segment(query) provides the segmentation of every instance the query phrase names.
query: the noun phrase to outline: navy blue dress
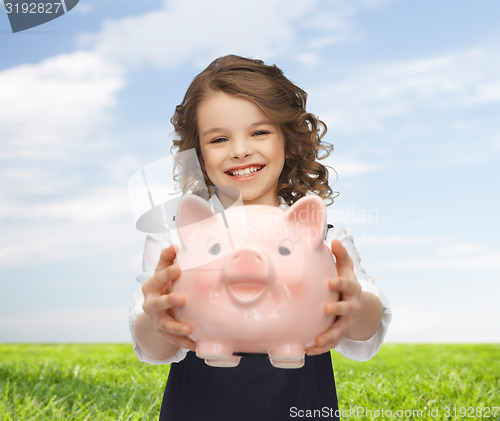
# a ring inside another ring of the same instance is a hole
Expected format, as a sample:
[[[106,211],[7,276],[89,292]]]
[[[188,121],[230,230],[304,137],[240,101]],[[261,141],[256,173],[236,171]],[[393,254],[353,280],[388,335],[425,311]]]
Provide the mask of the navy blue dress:
[[[186,358],[180,362],[172,364],[164,393],[159,421],[257,421],[298,419],[301,411],[322,411],[322,418],[339,420],[335,415],[338,405],[330,352],[317,356],[306,356],[305,365],[299,369],[284,369],[274,368],[266,357],[242,357],[239,366],[232,368],[209,367],[192,352],[188,352]]]

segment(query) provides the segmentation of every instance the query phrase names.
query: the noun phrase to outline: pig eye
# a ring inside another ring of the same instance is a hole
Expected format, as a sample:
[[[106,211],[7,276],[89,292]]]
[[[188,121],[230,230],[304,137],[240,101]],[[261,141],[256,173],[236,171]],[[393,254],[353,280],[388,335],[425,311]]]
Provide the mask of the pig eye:
[[[292,241],[287,239],[281,242],[278,248],[279,253],[284,256],[289,255],[290,255],[293,250],[293,243]]]
[[[221,249],[220,243],[215,239],[212,238],[208,240],[207,244],[207,248],[210,254],[215,255],[219,254]]]

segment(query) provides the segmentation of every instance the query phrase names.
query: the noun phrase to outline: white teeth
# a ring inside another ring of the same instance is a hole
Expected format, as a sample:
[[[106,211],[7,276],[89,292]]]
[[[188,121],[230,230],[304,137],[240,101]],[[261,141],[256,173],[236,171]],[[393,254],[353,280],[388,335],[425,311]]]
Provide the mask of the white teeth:
[[[263,167],[248,167],[243,170],[240,169],[240,170],[229,171],[230,174],[234,176],[246,176],[256,172],[262,168]]]

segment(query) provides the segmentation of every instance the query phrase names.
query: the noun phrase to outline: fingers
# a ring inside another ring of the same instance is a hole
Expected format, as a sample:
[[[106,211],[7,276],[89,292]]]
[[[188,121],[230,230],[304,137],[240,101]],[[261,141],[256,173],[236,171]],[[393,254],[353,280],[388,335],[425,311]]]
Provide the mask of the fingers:
[[[155,330],[170,342],[180,347],[195,350],[196,347],[195,342],[188,337],[192,333],[192,329],[190,325],[185,323],[179,322],[166,313],[165,312],[157,323],[154,323]]]
[[[337,319],[330,329],[317,337],[316,340],[316,345],[306,350],[307,355],[318,355],[327,352],[331,349],[335,347],[345,335],[349,326],[349,322],[346,318],[340,317],[342,318]]]
[[[185,298],[183,294],[177,293],[162,294],[164,295],[145,294],[143,309],[146,314],[155,325],[160,325],[162,320],[166,320],[165,317],[170,317],[168,311],[174,308],[185,304]]]
[[[349,299],[349,300],[334,302],[329,302],[325,307],[325,314],[329,316],[345,316],[355,314],[359,312],[361,304],[360,305],[359,299]]]
[[[156,312],[162,312],[167,311],[175,307],[185,305],[185,298],[182,294],[178,293],[171,293],[153,297],[146,297],[143,307],[144,311],[148,314]]]
[[[343,297],[351,295],[358,296],[361,292],[361,287],[359,283],[353,274],[349,277],[337,276],[332,276],[329,280],[329,288],[332,290],[341,292]]]
[[[353,262],[347,251],[344,247],[339,240],[333,240],[331,244],[331,249],[336,259],[336,265],[337,271],[340,276],[345,276],[353,271]]]
[[[144,301],[143,308],[150,321],[157,331],[171,335],[178,336],[187,336],[191,334],[193,330],[189,324],[177,321],[168,311],[185,303],[185,297],[181,294],[173,293],[150,298],[146,298]]]
[[[177,321],[170,312],[174,308],[185,304],[185,298],[183,294],[177,293],[170,293],[172,282],[176,280],[180,275],[181,271],[178,264],[174,263],[176,258],[177,246],[173,245],[162,250],[154,275],[143,284],[142,289],[144,296],[144,300],[143,309],[151,324],[158,333],[168,339],[168,341],[180,347],[195,350],[195,343],[188,337],[192,332],[192,327],[188,324]]]
[[[183,348],[190,349],[188,350],[194,351],[196,350],[196,346],[195,342],[188,338],[181,336],[171,335],[167,335],[170,342],[171,342],[177,346]]]
[[[171,265],[161,270],[156,272],[150,279],[143,284],[142,289],[145,297],[149,294],[159,295],[167,293],[170,289],[171,283],[180,276],[181,271],[177,264],[171,264]],[[159,266],[161,262],[161,258],[159,264]]]
[[[348,276],[334,276],[329,279],[329,288],[339,292],[341,300],[328,302],[325,306],[325,314],[329,316],[338,316],[329,330],[319,335],[316,339],[316,345],[307,350],[307,355],[317,355],[328,351],[336,346],[346,334],[351,325],[356,319],[361,307],[360,296],[361,298],[361,288],[351,268]],[[342,255],[343,251],[340,249],[340,264],[346,265],[350,262],[352,268],[352,262],[347,255],[348,260]],[[332,241],[332,251],[335,247]]]
[[[155,273],[156,273],[165,269],[173,264],[175,259],[176,253],[178,249],[177,245],[172,245],[162,250],[159,261],[156,268]]]
[[[192,333],[192,328],[189,324],[180,322],[175,319],[166,313],[163,313],[161,319],[156,325],[156,329],[160,332],[171,342],[180,347],[189,349],[194,351],[196,347],[195,342],[187,337]]]
[[[165,316],[160,322],[157,327],[158,330],[168,333],[172,335],[187,336],[191,334],[192,330],[191,326],[185,323],[179,322],[170,316]]]

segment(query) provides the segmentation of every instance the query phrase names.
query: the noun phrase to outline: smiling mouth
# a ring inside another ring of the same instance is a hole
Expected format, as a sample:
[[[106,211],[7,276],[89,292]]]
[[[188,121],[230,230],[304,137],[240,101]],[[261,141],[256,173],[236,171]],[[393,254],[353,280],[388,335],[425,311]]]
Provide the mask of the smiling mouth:
[[[246,282],[240,282],[229,284],[228,287],[230,294],[239,302],[243,304],[248,304],[253,302],[260,298],[266,289],[265,285],[259,282],[253,282],[250,281]]]
[[[231,176],[240,177],[245,177],[253,174],[263,169],[265,165],[253,165],[255,166],[250,166],[246,168],[242,169],[238,169],[230,170],[226,171],[225,173]]]

